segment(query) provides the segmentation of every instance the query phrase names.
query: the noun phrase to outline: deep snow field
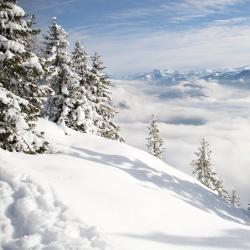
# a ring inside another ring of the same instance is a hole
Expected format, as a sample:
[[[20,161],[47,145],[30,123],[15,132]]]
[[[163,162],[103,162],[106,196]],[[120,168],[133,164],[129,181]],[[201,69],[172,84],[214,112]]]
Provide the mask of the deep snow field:
[[[63,130],[56,125],[44,120],[39,120],[39,128],[46,132],[46,136],[50,141],[53,153],[41,155],[27,155],[20,153],[10,153],[0,149],[0,250],[94,250],[108,249],[121,250],[189,250],[250,249],[250,213],[241,209],[237,209],[224,202],[215,194],[206,188],[191,177],[169,166],[160,160],[143,151],[121,143],[90,135],[83,134],[70,130],[65,134]]]

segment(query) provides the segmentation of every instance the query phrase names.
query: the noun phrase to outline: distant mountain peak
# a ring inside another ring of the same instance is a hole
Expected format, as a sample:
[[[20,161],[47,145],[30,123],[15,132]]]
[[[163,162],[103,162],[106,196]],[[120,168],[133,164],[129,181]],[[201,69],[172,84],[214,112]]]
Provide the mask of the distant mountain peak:
[[[122,79],[129,80],[135,80],[150,81],[157,82],[165,84],[173,84],[178,83],[182,81],[191,81],[195,79],[211,80],[221,82],[219,83],[225,84],[239,86],[243,84],[243,82],[245,86],[246,84],[250,86],[250,66],[246,65],[247,66],[243,66],[235,68],[224,68],[212,69],[190,70],[186,70],[180,71],[182,70],[164,69],[155,69],[150,72],[144,72],[128,75],[121,77]]]

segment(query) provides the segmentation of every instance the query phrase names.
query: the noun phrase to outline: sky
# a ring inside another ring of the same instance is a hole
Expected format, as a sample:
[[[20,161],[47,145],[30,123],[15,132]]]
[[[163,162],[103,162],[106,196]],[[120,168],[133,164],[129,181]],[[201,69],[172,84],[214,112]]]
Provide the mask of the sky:
[[[152,70],[156,68],[187,69],[229,67],[235,67],[249,64],[250,52],[250,0],[208,0],[204,1],[194,0],[92,0],[20,0],[19,4],[29,13],[33,13],[37,15],[38,26],[45,31],[52,17],[56,15],[59,24],[63,26],[70,35],[71,47],[76,40],[80,40],[91,54],[95,51],[99,52],[102,56],[109,73],[114,74],[132,73]]]

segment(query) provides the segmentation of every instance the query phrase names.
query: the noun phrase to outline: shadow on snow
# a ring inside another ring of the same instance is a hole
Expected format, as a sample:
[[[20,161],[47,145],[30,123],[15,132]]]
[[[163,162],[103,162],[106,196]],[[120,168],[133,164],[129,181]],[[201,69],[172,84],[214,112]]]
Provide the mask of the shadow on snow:
[[[233,230],[227,230],[224,235],[216,237],[206,237],[180,236],[170,235],[158,232],[153,233],[144,235],[128,234],[124,234],[120,235],[120,236],[151,241],[160,243],[165,244],[181,245],[190,246],[214,247],[216,249],[220,248],[227,249],[243,249],[250,250],[250,243],[249,238],[250,234],[250,230],[238,229]]]
[[[118,155],[105,154],[81,148],[73,147],[72,152],[68,153],[69,155],[98,163],[105,164],[120,169],[141,182],[144,187],[146,183],[151,183],[161,189],[171,190],[177,197],[197,208],[207,212],[214,213],[221,218],[249,226],[249,216],[247,212],[242,209],[236,209],[226,202],[222,200],[219,196],[210,191],[205,189],[194,183],[185,180],[179,179],[164,172],[156,170],[138,159],[132,160],[124,156]]]

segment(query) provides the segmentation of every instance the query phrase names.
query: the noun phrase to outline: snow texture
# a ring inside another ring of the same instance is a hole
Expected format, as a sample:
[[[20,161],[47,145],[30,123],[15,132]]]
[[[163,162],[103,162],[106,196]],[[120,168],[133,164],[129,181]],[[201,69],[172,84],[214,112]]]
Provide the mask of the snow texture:
[[[68,129],[67,136],[57,124],[39,119],[38,128],[43,128],[53,149],[53,154],[33,155],[28,155],[21,153],[12,153],[0,150],[0,173],[1,189],[0,193],[1,221],[0,245],[4,250],[15,249],[70,249],[89,249],[92,243],[94,249],[104,249],[103,241],[93,232],[89,238],[89,231],[94,232],[73,218],[77,217],[89,225],[95,225],[102,231],[105,239],[113,249],[122,250],[215,250],[250,250],[250,238],[249,212],[232,206],[192,177],[185,174],[169,166],[162,161],[147,153],[119,142],[88,134],[84,134]],[[48,185],[52,187],[56,195],[47,187]],[[65,205],[69,210],[65,212]]]
[[[0,249],[9,250],[26,250],[30,249],[37,250],[82,250],[107,249],[106,244],[100,236],[95,227],[88,227],[78,220],[74,219],[65,206],[59,201],[54,193],[48,186],[40,185],[31,178],[27,176],[14,176],[3,168],[0,168]],[[0,161],[0,166],[6,165],[4,161]]]

